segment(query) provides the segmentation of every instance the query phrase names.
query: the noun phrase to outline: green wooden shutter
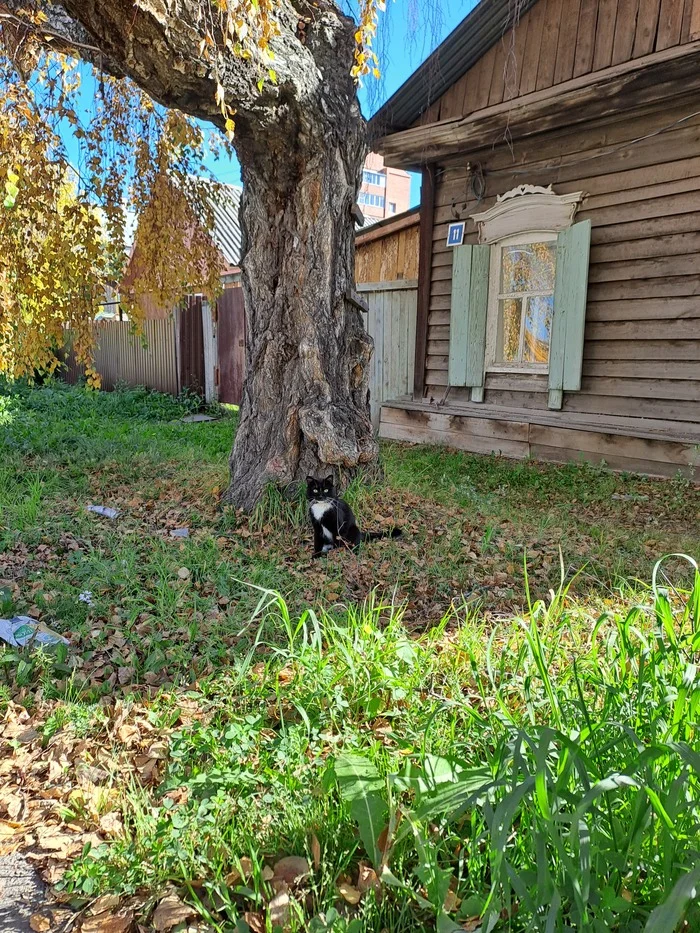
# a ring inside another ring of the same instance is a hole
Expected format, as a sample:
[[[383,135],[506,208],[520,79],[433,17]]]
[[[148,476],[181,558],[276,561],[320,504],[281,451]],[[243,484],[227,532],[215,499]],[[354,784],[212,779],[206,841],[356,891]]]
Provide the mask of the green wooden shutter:
[[[490,247],[482,245],[462,245],[454,249],[453,259],[450,328],[448,384],[452,386],[465,386],[471,388],[471,401],[483,402],[486,329],[490,252]]]
[[[549,361],[549,394],[548,405],[550,409],[561,409],[564,391],[580,390],[583,354],[591,227],[591,221],[582,221],[559,233],[557,238],[555,291]]]

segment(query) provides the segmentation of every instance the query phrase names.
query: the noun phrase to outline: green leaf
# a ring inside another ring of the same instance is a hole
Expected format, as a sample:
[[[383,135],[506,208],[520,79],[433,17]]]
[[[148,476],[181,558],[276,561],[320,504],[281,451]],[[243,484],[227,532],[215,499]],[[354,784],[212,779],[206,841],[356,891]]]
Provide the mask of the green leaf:
[[[360,755],[348,754],[335,760],[335,774],[339,785],[341,796],[350,806],[351,815],[357,824],[362,842],[366,851],[376,866],[380,864],[381,858],[377,844],[379,837],[387,822],[388,810],[384,797],[385,782],[373,764],[366,758]]]
[[[494,784],[491,773],[485,766],[460,770],[456,763],[450,763],[452,778],[448,778],[441,764],[433,771],[427,770],[418,775],[415,769],[403,778],[406,788],[411,788],[417,793],[412,817],[419,821],[431,819],[443,814],[452,817],[461,813],[474,797],[481,795]]]
[[[447,914],[444,912],[438,916],[437,923],[437,933],[462,933],[464,928],[459,924],[458,924]]]
[[[698,897],[698,888],[700,884],[700,863],[697,864],[677,881],[666,901],[655,909],[651,914],[644,929],[644,933],[673,933],[683,918],[688,903]]]

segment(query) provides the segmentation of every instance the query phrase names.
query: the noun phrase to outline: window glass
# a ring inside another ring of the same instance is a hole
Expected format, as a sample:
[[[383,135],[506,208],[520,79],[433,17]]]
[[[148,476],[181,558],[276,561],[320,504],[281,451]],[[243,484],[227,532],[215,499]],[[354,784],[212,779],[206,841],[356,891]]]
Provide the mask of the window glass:
[[[554,291],[556,252],[554,241],[508,246],[502,248],[502,293]]]
[[[498,300],[498,324],[496,336],[496,362],[507,363],[532,363],[547,364],[549,355],[556,263],[556,245],[553,240],[533,243],[510,245],[501,248],[500,272],[500,290]]]
[[[382,207],[384,206],[385,200],[384,196],[365,192],[360,192],[358,198],[358,203],[362,205],[366,205]]]
[[[386,177],[384,174],[367,170],[363,170],[363,183],[384,187],[386,186]]]

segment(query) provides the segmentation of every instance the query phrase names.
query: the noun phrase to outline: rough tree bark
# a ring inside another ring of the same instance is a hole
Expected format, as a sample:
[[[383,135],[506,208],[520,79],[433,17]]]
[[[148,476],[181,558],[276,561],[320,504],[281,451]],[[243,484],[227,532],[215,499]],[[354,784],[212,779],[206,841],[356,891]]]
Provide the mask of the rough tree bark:
[[[366,150],[364,125],[350,72],[353,59],[355,25],[328,0],[279,0],[280,35],[272,41],[278,85],[258,90],[259,70],[239,58],[227,57],[220,75],[228,105],[236,111],[236,147],[242,167],[244,186],[242,215],[245,249],[243,272],[247,317],[247,372],[239,427],[231,456],[231,482],[226,499],[235,506],[250,510],[270,481],[285,486],[302,481],[307,474],[340,473],[346,476],[372,469],[378,456],[369,414],[369,363],[373,344],[364,329],[360,311],[351,298],[354,281],[354,224],[351,214]],[[200,50],[205,0],[65,0],[60,4],[38,0],[48,18],[45,25],[79,44],[76,51],[116,74],[128,74],[156,100],[221,126],[223,120],[217,105],[213,69]],[[0,7],[19,10],[26,0],[0,0]]]

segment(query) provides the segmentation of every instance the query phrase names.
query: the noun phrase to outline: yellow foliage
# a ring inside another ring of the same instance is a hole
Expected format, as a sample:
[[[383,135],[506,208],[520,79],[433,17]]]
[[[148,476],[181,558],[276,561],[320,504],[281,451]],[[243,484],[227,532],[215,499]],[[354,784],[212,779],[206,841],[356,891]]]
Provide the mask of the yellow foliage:
[[[134,213],[139,225],[125,298],[138,328],[140,299],[148,293],[160,306],[173,306],[189,291],[201,291],[212,300],[219,288],[219,254],[208,233],[213,228],[212,198],[216,190],[195,181],[205,152],[205,137],[194,121],[177,111],[165,112],[132,82],[93,71],[95,112],[86,120],[79,94],[82,74],[75,60],[43,47],[39,36],[13,16],[0,19],[0,373],[13,378],[56,370],[69,327],[77,360],[86,366],[87,385],[99,387],[99,375],[93,368],[94,322],[108,284],[121,284],[127,258],[124,247],[127,209]],[[258,89],[278,81],[270,42],[281,32],[276,18],[280,0],[209,0],[199,23],[199,52],[211,64],[217,105],[224,118],[226,134],[208,140],[210,150],[222,147],[230,153],[236,112],[227,99],[224,78],[225,58],[232,53],[258,68]],[[384,0],[361,0],[352,76],[379,75],[377,58],[372,46]],[[61,133],[68,124],[81,149],[77,167],[70,166]],[[24,23],[40,26],[40,16],[24,11]],[[147,8],[152,0],[134,0],[137,7]],[[299,35],[303,37],[307,19],[299,19]]]
[[[32,375],[35,369],[53,373],[58,363],[56,353],[64,344],[63,325],[70,324],[74,331],[76,349],[83,361],[91,356],[93,308],[105,275],[106,257],[98,215],[93,205],[73,189],[63,164],[51,157],[55,139],[16,88],[5,87],[0,108],[0,176],[4,181],[5,200],[0,210],[0,372],[12,377]]]
[[[355,52],[355,63],[352,69],[352,75],[359,82],[363,76],[371,73],[375,78],[380,78],[379,62],[376,54],[371,47],[377,32],[378,17],[380,12],[384,12],[386,5],[385,0],[361,0],[360,7],[360,18],[357,30],[355,34],[356,47]]]
[[[159,303],[172,307],[190,290],[201,291],[213,299],[219,288],[219,254],[208,232],[213,226],[212,189],[193,183],[193,174],[201,164],[205,140],[201,129],[182,113],[161,111],[132,83],[101,76],[95,114],[85,125],[75,106],[81,77],[75,62],[54,54],[36,60],[31,88],[17,78],[12,60],[0,56],[0,373],[12,378],[56,371],[69,328],[77,361],[85,365],[87,385],[99,387],[99,375],[94,369],[94,321],[109,283],[120,286],[126,262],[125,241],[126,209],[132,210],[138,219],[138,275],[131,277],[127,303],[136,326],[140,325],[138,298],[150,292]],[[83,147],[77,170],[70,166],[59,132],[61,120],[71,124]]]

